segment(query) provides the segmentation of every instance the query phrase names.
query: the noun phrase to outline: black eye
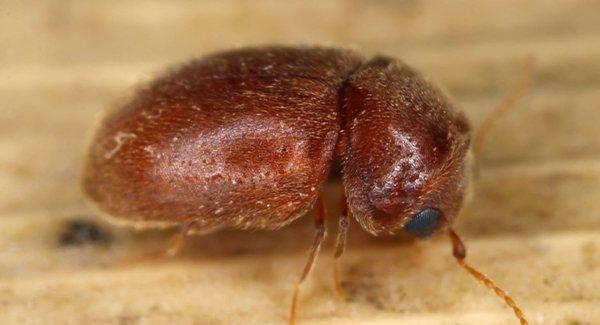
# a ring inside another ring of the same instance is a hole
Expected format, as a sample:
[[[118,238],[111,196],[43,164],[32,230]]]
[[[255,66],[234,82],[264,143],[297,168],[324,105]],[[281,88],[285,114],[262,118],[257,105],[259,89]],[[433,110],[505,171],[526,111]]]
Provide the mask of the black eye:
[[[426,237],[432,234],[438,226],[440,217],[440,212],[436,209],[428,208],[424,208],[424,209],[414,214],[410,220],[404,225],[404,229],[409,233],[414,236],[419,237]]]

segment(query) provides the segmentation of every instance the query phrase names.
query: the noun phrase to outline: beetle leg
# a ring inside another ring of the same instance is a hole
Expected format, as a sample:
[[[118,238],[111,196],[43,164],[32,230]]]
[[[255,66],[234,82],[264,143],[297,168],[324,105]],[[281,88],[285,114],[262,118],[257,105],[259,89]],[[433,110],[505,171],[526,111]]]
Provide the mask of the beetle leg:
[[[179,231],[171,237],[169,245],[166,250],[162,250],[158,251],[148,252],[140,256],[132,257],[127,258],[117,263],[117,265],[122,266],[127,266],[150,261],[157,260],[166,257],[171,257],[175,255],[180,252],[183,242],[184,237],[188,234],[190,229],[196,222],[196,220],[192,220],[194,221],[187,222],[181,226]]]
[[[321,246],[326,236],[326,215],[323,200],[321,196],[319,196],[316,205],[316,212],[314,216],[315,220],[316,233],[314,241],[309,253],[307,261],[299,280],[296,282],[292,298],[289,323],[291,325],[295,324],[297,311],[298,298],[301,285],[307,277],[315,263]]]
[[[338,230],[335,248],[334,258],[333,275],[334,287],[337,294],[340,299],[345,300],[347,295],[344,289],[341,284],[340,274],[339,269],[339,259],[345,250],[347,235],[349,224],[348,211],[346,198],[343,188],[342,191],[340,201],[340,212]]]
[[[188,233],[191,228],[196,222],[196,220],[193,220],[182,225],[179,232],[175,234],[171,237],[169,246],[164,253],[165,256],[170,257],[177,255],[181,251],[182,243],[183,245],[183,240]]]

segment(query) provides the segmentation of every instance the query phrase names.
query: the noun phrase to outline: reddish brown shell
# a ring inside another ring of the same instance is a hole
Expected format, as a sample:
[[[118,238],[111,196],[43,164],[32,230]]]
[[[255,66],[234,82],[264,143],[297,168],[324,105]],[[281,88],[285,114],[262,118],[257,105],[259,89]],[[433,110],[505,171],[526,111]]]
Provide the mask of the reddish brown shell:
[[[195,220],[197,229],[209,230],[224,226],[240,228],[278,228],[292,221],[306,212],[314,202],[329,171],[341,124],[339,114],[340,101],[338,93],[347,75],[360,64],[361,58],[353,52],[334,49],[269,47],[256,49],[245,49],[223,53],[190,63],[160,79],[138,93],[131,103],[109,114],[102,122],[91,143],[84,172],[83,188],[100,209],[117,218],[147,225],[177,224]]]
[[[159,79],[137,94],[129,104],[109,114],[102,122],[91,143],[83,180],[84,190],[99,207],[111,216],[148,226],[196,221],[196,229],[209,230],[224,226],[239,228],[278,228],[301,216],[314,202],[335,158],[336,143],[342,149],[344,182],[351,212],[364,228],[374,234],[398,231],[415,212],[425,207],[438,209],[446,220],[452,221],[460,208],[466,182],[466,154],[469,142],[469,129],[464,117],[451,106],[439,91],[423,80],[416,72],[394,59],[376,58],[366,63],[353,51],[319,48],[267,47],[224,52],[189,64]]]
[[[469,129],[466,119],[450,105],[441,92],[422,79],[414,70],[394,59],[378,57],[365,64],[349,78],[344,93],[344,129],[347,134],[346,148],[343,172],[346,192],[352,214],[366,230],[374,234],[383,232],[394,233],[415,213],[427,207],[441,211],[445,219],[452,221],[462,204],[466,179],[466,154],[469,142]]]

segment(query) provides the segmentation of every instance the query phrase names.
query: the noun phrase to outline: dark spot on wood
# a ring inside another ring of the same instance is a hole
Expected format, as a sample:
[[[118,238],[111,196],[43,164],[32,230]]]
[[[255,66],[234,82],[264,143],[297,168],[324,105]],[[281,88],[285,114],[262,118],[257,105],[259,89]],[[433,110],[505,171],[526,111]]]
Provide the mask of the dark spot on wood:
[[[111,240],[111,236],[94,222],[86,220],[72,220],[67,222],[63,225],[63,229],[59,236],[58,242],[59,246],[75,246],[87,244],[101,245],[105,246],[110,244]]]

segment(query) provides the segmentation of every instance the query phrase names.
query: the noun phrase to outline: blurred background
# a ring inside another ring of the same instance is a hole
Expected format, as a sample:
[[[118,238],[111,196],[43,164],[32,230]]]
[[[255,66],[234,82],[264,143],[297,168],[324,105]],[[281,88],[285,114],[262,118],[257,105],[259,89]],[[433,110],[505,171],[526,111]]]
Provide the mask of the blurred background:
[[[87,137],[98,113],[124,101],[137,86],[174,64],[223,49],[264,44],[313,44],[349,47],[368,55],[383,54],[403,59],[448,92],[454,103],[466,112],[475,129],[502,100],[520,76],[527,56],[536,58],[535,83],[510,114],[495,125],[482,155],[480,174],[471,201],[457,227],[467,244],[470,261],[512,294],[533,324],[600,324],[600,199],[600,1],[583,1],[422,1],[418,0],[334,1],[0,1],[0,300],[0,324],[161,324],[282,324],[286,322],[292,287],[300,272],[314,232],[307,217],[280,231],[247,233],[229,231],[187,240],[181,257],[122,266],[117,261],[166,246],[171,231],[134,232],[103,223],[85,203],[77,182]],[[331,251],[329,243],[302,294],[299,316],[300,324],[398,324],[508,324],[517,322],[501,301],[455,266],[446,237],[415,243],[395,238],[371,239],[353,222],[349,248],[342,261],[343,283],[350,295],[347,303],[335,299],[331,284]],[[332,223],[330,234],[335,234],[336,183],[326,185]]]

